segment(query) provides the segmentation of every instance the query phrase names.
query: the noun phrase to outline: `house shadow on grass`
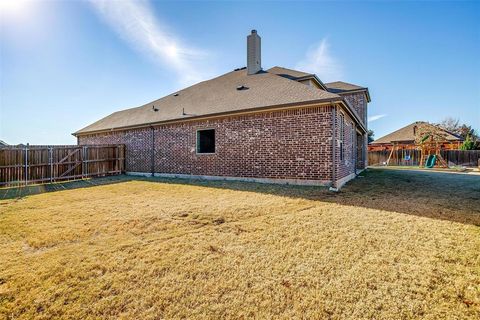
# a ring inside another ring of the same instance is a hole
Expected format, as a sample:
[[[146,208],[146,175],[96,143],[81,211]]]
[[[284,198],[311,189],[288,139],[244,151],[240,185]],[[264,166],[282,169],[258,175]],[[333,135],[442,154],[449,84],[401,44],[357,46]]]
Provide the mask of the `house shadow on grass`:
[[[287,197],[300,198],[317,201],[395,212],[480,226],[480,175],[472,175],[438,172],[429,172],[383,169],[368,169],[347,184],[338,192],[331,192],[325,187],[281,185],[242,182],[171,179],[158,179],[159,182],[178,184],[184,184],[216,188],[263,193]]]
[[[402,170],[369,169],[347,184],[338,192],[331,192],[325,187],[282,185],[244,182],[160,178],[127,176],[123,175],[47,185],[8,189],[0,189],[0,199],[14,198],[38,193],[95,186],[133,181],[145,181],[157,183],[179,184],[262,193],[280,196],[305,199],[395,212],[480,226],[480,175],[471,175],[437,172],[426,172]]]

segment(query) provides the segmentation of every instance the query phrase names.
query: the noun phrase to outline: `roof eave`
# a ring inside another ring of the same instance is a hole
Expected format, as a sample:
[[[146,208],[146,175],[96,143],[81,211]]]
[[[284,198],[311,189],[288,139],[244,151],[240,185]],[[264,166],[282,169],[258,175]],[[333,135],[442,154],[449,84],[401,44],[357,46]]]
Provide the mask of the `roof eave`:
[[[365,93],[367,100],[368,103],[372,102],[371,101],[371,99],[368,88],[360,88],[362,89],[345,90],[341,92],[336,93],[336,94],[343,95],[355,93]]]
[[[170,123],[181,122],[216,117],[239,114],[260,112],[272,109],[274,110],[278,109],[299,107],[318,104],[330,104],[345,101],[341,96],[336,97],[312,100],[278,105],[273,105],[254,108],[231,111],[196,116],[192,116],[185,118],[181,118],[171,119],[140,124],[128,126],[116,127],[98,130],[84,131],[80,130],[71,134],[76,137],[83,135],[86,135],[116,131],[127,130],[139,128],[149,127],[153,125],[158,125]]]

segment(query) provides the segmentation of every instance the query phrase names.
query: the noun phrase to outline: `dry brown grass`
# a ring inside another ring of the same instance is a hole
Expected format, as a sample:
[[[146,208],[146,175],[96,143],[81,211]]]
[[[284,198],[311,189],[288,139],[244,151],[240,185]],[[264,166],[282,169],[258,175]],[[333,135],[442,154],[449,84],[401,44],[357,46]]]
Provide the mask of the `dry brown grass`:
[[[372,175],[356,182],[334,197],[317,188],[284,187],[234,183],[193,183],[189,184],[137,181],[43,194],[0,202],[0,317],[26,319],[77,319],[240,318],[313,319],[324,318],[347,319],[474,318],[480,316],[480,228],[473,223],[464,223],[379,209],[367,201],[371,190],[362,195],[355,189]],[[418,207],[437,213],[436,203],[418,203]],[[347,205],[354,196],[352,189],[362,206]],[[456,212],[460,216],[473,214],[467,209]],[[390,197],[394,208],[395,194]],[[466,208],[476,203],[474,198]]]

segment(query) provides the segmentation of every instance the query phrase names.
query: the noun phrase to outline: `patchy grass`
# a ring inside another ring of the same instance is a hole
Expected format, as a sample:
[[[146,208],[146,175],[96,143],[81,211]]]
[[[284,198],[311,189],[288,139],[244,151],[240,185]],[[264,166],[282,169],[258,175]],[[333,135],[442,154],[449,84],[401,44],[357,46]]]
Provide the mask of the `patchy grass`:
[[[480,316],[480,178],[460,175],[411,173],[375,170],[351,183],[341,193],[333,194],[322,188],[278,186],[225,182],[187,182],[167,180],[135,180],[88,188],[47,193],[23,198],[0,201],[0,318],[39,319],[63,318],[67,319],[250,318],[331,318],[342,319],[475,318]]]

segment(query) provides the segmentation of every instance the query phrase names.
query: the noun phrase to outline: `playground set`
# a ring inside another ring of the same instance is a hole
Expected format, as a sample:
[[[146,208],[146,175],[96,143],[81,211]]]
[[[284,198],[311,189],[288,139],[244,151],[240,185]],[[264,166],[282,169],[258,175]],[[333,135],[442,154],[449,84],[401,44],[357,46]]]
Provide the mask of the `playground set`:
[[[415,142],[415,150],[420,150],[421,154],[419,163],[420,167],[433,168],[433,167],[448,168],[448,164],[441,155],[442,146],[447,140],[445,131],[433,125],[420,123],[414,128]],[[387,165],[398,156],[398,150],[402,150],[402,156],[404,161],[409,161],[411,156],[410,153],[411,150],[405,150],[404,146],[400,143],[395,143],[392,148],[386,164]]]

